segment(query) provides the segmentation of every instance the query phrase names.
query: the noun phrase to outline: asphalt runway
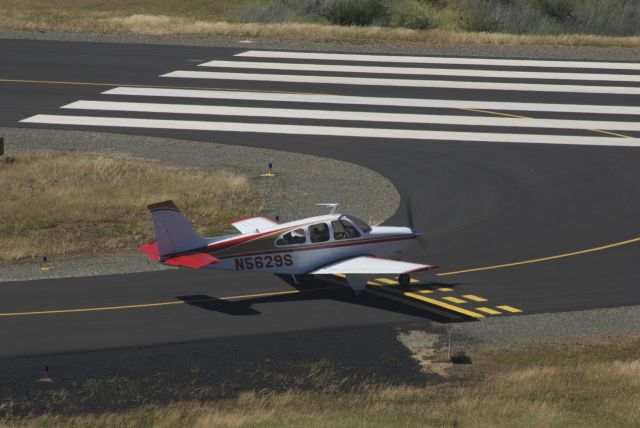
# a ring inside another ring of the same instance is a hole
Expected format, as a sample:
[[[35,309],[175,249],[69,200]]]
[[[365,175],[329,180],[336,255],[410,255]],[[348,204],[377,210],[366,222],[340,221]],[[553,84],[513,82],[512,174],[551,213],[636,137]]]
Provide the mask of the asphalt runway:
[[[320,59],[275,52],[264,58],[248,49],[0,40],[4,64],[0,76],[0,126],[95,130],[244,145],[313,154],[357,163],[389,177],[404,198],[411,198],[416,226],[427,232],[428,248],[412,247],[408,259],[441,265],[439,273],[424,276],[423,296],[488,317],[576,310],[640,304],[638,261],[640,255],[639,138],[640,64],[503,63],[475,60],[481,64],[430,62],[427,57],[401,62],[395,57],[362,58],[333,56]],[[441,319],[432,310],[421,310],[372,295],[354,303],[346,289],[322,281],[299,292],[272,275],[176,271],[0,284],[0,355],[21,355],[182,342],[218,337],[415,321],[422,318]],[[404,205],[387,224],[406,224]],[[388,115],[368,122],[366,113]],[[319,112],[338,112],[325,118]]]

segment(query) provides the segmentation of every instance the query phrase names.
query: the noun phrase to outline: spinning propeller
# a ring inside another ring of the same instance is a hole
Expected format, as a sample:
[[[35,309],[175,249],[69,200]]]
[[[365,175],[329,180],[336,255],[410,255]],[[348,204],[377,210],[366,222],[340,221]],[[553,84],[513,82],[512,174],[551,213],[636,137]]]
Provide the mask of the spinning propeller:
[[[427,247],[427,242],[424,233],[419,229],[414,226],[414,220],[411,200],[408,196],[407,198],[405,198],[407,221],[408,226],[417,237],[417,241],[424,251]]]

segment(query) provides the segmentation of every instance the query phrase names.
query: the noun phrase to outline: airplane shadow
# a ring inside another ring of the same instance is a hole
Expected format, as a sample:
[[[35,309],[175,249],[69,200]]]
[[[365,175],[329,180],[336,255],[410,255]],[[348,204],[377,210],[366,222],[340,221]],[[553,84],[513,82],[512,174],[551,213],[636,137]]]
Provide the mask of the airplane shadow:
[[[198,307],[205,310],[219,312],[230,315],[256,315],[261,313],[253,308],[251,302],[244,300],[233,301],[220,299],[206,295],[185,295],[183,296],[176,296],[176,298],[182,300],[187,304],[193,306]]]
[[[388,297],[374,291],[366,292],[356,297],[350,288],[346,285],[342,285],[320,278],[315,278],[308,283],[300,284],[294,284],[287,276],[279,278],[301,293],[249,298],[240,300],[224,300],[206,295],[197,295],[175,296],[179,299],[190,305],[206,310],[219,312],[231,315],[256,315],[262,313],[253,308],[253,304],[277,303],[288,302],[322,300],[330,300],[382,310],[388,311],[442,323],[454,323],[472,321],[474,319],[463,317],[453,318],[441,315],[437,312],[443,312],[438,308],[431,308],[427,305],[414,302],[406,298]],[[458,284],[432,283],[412,284],[412,290],[446,287],[452,287]]]

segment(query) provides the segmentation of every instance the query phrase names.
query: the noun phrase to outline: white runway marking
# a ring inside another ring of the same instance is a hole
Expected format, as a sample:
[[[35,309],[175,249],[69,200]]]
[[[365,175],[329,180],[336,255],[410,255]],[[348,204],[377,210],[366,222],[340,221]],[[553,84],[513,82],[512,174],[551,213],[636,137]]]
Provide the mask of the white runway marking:
[[[479,82],[432,80],[392,79],[353,77],[329,76],[288,75],[272,74],[212,72],[180,70],[161,75],[161,77],[221,80],[232,80],[266,82],[306,83],[317,84],[363,85],[370,86],[440,88],[458,89],[527,91],[550,92],[577,93],[624,94],[631,94],[636,95],[640,94],[640,87],[602,86],[578,85],[557,85],[525,83]]]
[[[437,115],[388,113],[344,111],[266,108],[176,104],[93,101],[82,100],[61,107],[65,109],[75,109],[109,111],[137,112],[206,115],[283,118],[325,120],[379,122],[479,126],[570,129],[593,129],[627,131],[640,131],[640,122],[625,122],[551,119],[504,118],[464,115]]]
[[[370,138],[421,140],[435,140],[481,142],[520,143],[582,145],[613,146],[640,147],[640,138],[593,137],[519,134],[464,132],[434,131],[391,129],[346,127],[287,125],[223,122],[190,121],[149,119],[138,119],[115,117],[66,116],[57,115],[37,115],[20,121],[26,123],[106,127],[168,129],[235,132],[332,136]]]
[[[602,81],[621,82],[640,82],[640,74],[618,74],[561,72],[513,71],[474,69],[455,69],[433,68],[361,66],[324,64],[282,63],[213,60],[199,65],[205,67],[263,70],[309,71],[318,72],[386,74],[405,75],[421,75],[471,77],[492,78],[552,80]]]
[[[381,62],[427,64],[448,64],[494,66],[525,67],[567,68],[590,69],[640,70],[640,63],[612,62],[582,61],[531,60],[488,58],[438,57],[428,57],[388,55],[344,54],[303,52],[265,51],[251,50],[234,55],[240,57],[289,59],[367,62]]]
[[[616,106],[564,104],[502,102],[466,100],[451,100],[404,98],[368,97],[315,94],[283,93],[242,91],[184,89],[119,87],[102,92],[104,94],[115,95],[209,99],[243,100],[252,101],[289,102],[349,105],[390,106],[402,107],[476,109],[518,111],[572,113],[596,113],[603,114],[612,113],[626,115],[640,115],[640,107],[626,106]]]

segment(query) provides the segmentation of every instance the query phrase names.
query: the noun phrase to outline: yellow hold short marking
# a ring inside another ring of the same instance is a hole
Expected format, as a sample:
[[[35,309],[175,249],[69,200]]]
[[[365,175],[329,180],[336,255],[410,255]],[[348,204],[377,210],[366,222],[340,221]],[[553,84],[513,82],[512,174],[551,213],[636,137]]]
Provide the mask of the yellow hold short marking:
[[[478,307],[477,310],[483,312],[493,315],[497,315],[502,313],[500,312],[495,310],[487,307]]]
[[[453,289],[451,288],[445,287],[441,287],[443,288],[438,288],[438,291],[447,292],[453,291]]]
[[[458,304],[462,304],[467,303],[465,300],[455,297],[450,296],[448,297],[444,297],[441,299],[445,300]]]
[[[439,307],[447,309],[451,311],[463,314],[470,317],[477,318],[484,318],[485,316],[479,313],[475,312],[456,306],[434,299],[429,298],[421,295],[410,292],[406,292],[404,295]]]
[[[376,281],[381,282],[388,285],[398,285],[398,281],[387,278],[377,278]]]
[[[518,313],[523,312],[522,310],[511,306],[505,305],[499,305],[501,306],[497,306],[497,308],[504,310],[508,312],[514,313]]]
[[[468,294],[467,295],[463,295],[464,298],[478,302],[482,302],[487,301],[487,299],[474,295]]]

